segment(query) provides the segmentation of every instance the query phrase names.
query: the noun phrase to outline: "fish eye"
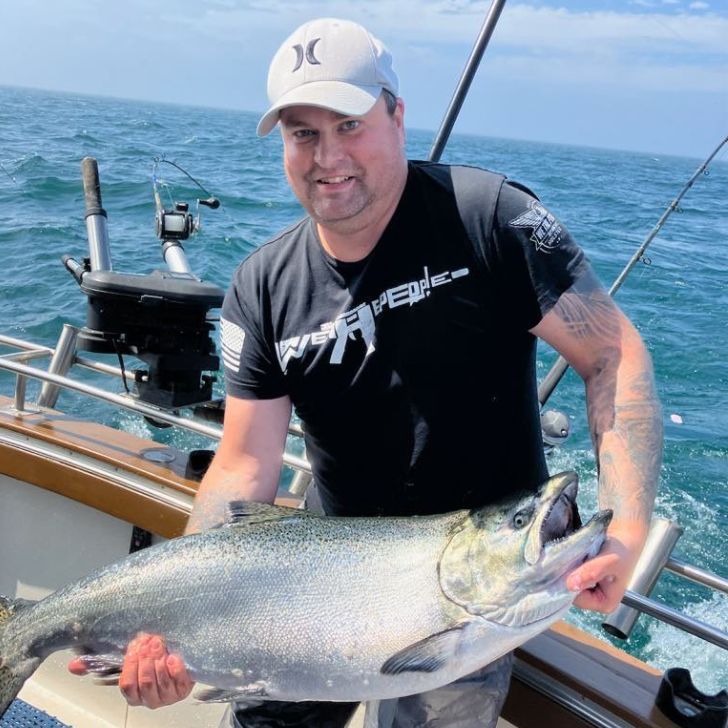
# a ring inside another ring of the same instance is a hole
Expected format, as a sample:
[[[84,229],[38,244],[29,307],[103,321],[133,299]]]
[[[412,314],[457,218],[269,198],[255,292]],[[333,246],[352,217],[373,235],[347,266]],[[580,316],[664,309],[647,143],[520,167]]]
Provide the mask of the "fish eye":
[[[516,513],[513,518],[512,523],[513,527],[517,529],[521,529],[525,527],[530,522],[532,515],[532,510],[523,510]]]

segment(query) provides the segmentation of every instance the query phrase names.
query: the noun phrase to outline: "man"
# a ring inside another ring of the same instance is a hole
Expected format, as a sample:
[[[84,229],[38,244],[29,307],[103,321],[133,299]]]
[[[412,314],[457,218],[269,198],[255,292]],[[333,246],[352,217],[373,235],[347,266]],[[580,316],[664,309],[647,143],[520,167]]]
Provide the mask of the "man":
[[[600,506],[615,510],[603,552],[568,576],[578,606],[608,612],[619,603],[646,536],[660,464],[661,424],[649,357],[637,332],[598,284],[586,259],[562,225],[526,189],[495,174],[472,168],[407,162],[404,152],[404,108],[388,51],[363,28],[345,20],[323,19],[304,24],[283,44],[272,61],[267,87],[272,105],[258,125],[260,136],[281,124],[286,178],[309,216],[255,252],[237,269],[222,311],[222,347],[228,392],[223,439],[197,495],[188,533],[220,523],[229,500],[274,500],[292,404],[303,422],[315,483],[311,496],[326,513],[352,515],[433,513],[481,505],[522,487],[533,488],[547,476],[541,441],[535,380],[535,340],[539,336],[563,354],[585,381],[589,420],[598,461]],[[494,725],[505,695],[510,669],[509,656],[462,681],[430,693],[371,706],[367,721],[381,727]],[[130,703],[156,707],[186,697],[192,686],[179,656],[168,655],[160,638],[142,635],[129,646],[120,684]],[[343,726],[355,706],[328,704],[293,704],[240,712],[228,725]]]

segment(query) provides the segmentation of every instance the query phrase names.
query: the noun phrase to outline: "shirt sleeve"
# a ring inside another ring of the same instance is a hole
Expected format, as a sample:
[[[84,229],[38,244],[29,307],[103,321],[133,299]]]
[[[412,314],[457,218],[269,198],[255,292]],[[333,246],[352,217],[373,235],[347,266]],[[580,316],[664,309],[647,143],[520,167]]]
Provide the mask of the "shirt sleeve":
[[[490,270],[498,270],[497,283],[501,296],[506,300],[511,311],[524,328],[529,329],[537,325],[556,303],[563,292],[570,288],[589,267],[588,259],[565,227],[546,207],[524,188],[512,182],[506,182],[501,189],[496,208],[493,224],[492,249],[487,253],[495,265]]]
[[[284,378],[272,346],[268,344],[263,333],[265,329],[263,285],[254,274],[253,266],[246,265],[246,260],[237,270],[223,302],[220,321],[220,346],[224,367],[226,393],[244,399],[272,399],[286,394]]]

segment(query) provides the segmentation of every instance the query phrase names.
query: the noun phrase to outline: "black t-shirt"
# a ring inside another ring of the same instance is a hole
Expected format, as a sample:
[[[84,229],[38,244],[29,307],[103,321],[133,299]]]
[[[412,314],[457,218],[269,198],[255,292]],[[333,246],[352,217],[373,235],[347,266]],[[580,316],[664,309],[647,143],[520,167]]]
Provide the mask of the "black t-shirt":
[[[222,310],[222,348],[228,394],[258,400],[289,395],[303,423],[307,452],[326,512],[340,514],[426,514],[482,505],[520,489],[533,488],[547,476],[542,447],[535,377],[535,339],[529,332],[580,274],[586,260],[563,226],[525,189],[484,170],[411,161],[403,197],[375,249],[363,260],[349,264],[331,258],[321,247],[314,222],[308,217],[250,255],[236,271]]]

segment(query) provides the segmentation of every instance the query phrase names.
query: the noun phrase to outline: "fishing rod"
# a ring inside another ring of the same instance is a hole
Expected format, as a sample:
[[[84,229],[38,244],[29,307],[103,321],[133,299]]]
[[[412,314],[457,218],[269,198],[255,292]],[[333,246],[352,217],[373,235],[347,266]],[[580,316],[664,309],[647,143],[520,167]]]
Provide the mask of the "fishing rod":
[[[462,73],[428,156],[429,161],[438,162],[441,156],[476,72],[498,21],[506,0],[492,0],[479,34],[470,56]]]
[[[678,207],[680,201],[701,174],[708,174],[707,168],[718,153],[728,142],[727,135],[714,150],[697,169],[675,198],[665,210],[658,221],[614,282],[608,292],[610,296],[614,295],[638,261],[642,260],[645,251],[659,232],[668,218]],[[545,404],[568,369],[570,364],[560,356],[545,377],[539,387],[538,394],[540,406]]]

